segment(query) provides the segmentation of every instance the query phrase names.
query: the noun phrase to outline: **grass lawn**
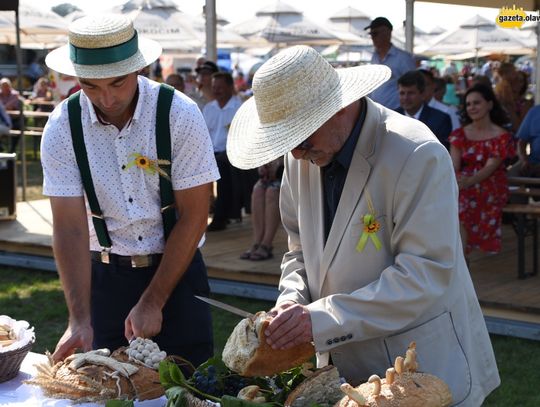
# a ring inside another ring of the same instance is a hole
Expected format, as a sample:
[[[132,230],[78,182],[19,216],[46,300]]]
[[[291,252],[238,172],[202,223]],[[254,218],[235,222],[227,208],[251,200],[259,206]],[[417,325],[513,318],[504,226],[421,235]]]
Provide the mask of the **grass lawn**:
[[[36,341],[33,351],[42,353],[46,350],[53,350],[57,340],[63,332],[67,319],[67,313],[60,284],[55,273],[21,269],[0,267],[0,313],[8,315],[16,319],[25,319],[35,327]],[[498,364],[502,382],[501,386],[493,392],[483,405],[491,407],[535,407],[540,406],[540,396],[536,388],[540,382],[540,342],[492,335],[492,340]],[[215,344],[215,353],[220,354],[227,338],[241,317],[213,308]],[[215,295],[216,298],[252,312],[270,308],[272,304],[268,302],[227,296]]]

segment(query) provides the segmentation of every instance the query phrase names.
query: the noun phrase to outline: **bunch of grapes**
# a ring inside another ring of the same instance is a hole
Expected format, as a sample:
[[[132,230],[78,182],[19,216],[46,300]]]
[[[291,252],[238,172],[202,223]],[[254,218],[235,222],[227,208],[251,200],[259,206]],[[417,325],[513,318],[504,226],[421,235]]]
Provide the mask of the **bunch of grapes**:
[[[239,391],[243,388],[249,385],[249,383],[247,379],[240,376],[236,374],[232,374],[224,378],[223,383],[223,394],[234,396],[236,397]]]
[[[214,396],[221,397],[218,380],[215,367],[213,365],[209,365],[206,369],[202,370],[196,370],[192,377],[194,386],[203,393]]]
[[[218,368],[217,370],[215,365],[206,365],[208,366],[198,368],[194,373],[191,379],[193,386],[202,393],[220,398],[224,395],[236,396],[241,389],[251,384],[248,379],[238,375],[228,369]]]

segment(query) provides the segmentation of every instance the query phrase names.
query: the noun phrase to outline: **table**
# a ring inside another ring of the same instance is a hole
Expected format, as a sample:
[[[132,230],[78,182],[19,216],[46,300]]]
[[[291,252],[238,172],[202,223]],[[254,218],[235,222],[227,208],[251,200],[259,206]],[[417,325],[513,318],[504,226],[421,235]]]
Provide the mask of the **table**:
[[[55,399],[45,397],[39,387],[25,384],[22,382],[31,378],[37,373],[34,364],[47,361],[46,355],[30,352],[23,361],[19,374],[14,379],[0,384],[0,406],[19,407],[64,407],[68,406],[93,407],[103,406],[103,404],[89,403],[74,404],[72,401]],[[140,407],[162,407],[166,405],[166,399],[164,396],[158,399],[150,400],[139,402],[135,402],[135,406]]]

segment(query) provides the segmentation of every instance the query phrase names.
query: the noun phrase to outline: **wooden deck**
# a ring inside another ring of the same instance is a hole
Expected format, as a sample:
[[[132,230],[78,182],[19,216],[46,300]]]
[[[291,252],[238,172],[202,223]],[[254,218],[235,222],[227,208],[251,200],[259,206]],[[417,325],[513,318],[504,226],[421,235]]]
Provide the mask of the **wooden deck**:
[[[503,250],[496,255],[475,254],[471,260],[470,269],[473,281],[485,315],[522,321],[540,323],[540,275],[521,280],[517,279],[517,249],[515,233],[509,225],[503,225]],[[276,287],[279,280],[281,255],[286,251],[286,235],[283,229],[279,229],[274,242],[274,258],[257,262],[239,259],[240,254],[251,245],[251,229],[249,215],[242,223],[232,224],[224,231],[207,233],[207,242],[202,250],[208,267],[210,277],[218,279],[263,284]],[[0,251],[11,253],[29,254],[52,257],[51,241],[52,223],[48,200],[23,202],[17,205],[17,221],[0,221]],[[532,272],[532,239],[527,237],[526,270]]]

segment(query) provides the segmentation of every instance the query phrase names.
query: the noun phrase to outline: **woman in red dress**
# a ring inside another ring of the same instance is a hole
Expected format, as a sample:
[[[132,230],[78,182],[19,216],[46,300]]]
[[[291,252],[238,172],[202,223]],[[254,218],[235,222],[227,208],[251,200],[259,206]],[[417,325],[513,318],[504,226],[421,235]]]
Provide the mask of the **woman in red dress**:
[[[465,109],[464,126],[454,131],[449,138],[451,146],[450,150],[459,188],[459,212],[463,245],[466,255],[476,248],[485,252],[498,253],[501,247],[501,227],[502,209],[507,202],[508,192],[504,161],[515,154],[513,137],[501,126],[508,123],[508,118],[496,98],[491,88],[481,85],[475,85],[465,93]]]

